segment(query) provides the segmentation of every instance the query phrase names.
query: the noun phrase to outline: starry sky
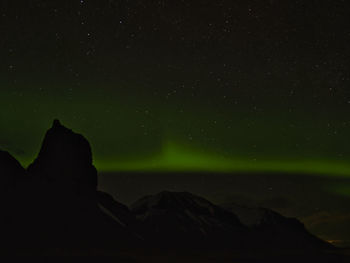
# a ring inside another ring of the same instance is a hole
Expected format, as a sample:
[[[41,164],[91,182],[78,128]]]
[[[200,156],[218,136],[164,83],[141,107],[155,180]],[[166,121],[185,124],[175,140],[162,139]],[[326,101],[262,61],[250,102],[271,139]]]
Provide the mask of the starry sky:
[[[0,6],[0,149],[7,150],[26,166],[36,157],[46,130],[50,127],[54,118],[59,118],[64,125],[84,135],[91,143],[96,167],[101,173],[138,172],[217,172],[229,174],[254,172],[275,174],[275,179],[264,179],[264,189],[269,193],[279,187],[280,196],[296,173],[315,195],[313,204],[307,208],[309,221],[324,220],[325,212],[328,218],[350,218],[350,211],[345,209],[350,193],[350,117],[350,51],[349,2],[344,0],[235,0],[177,0],[143,0],[33,0],[29,1],[2,0]],[[320,200],[327,200],[330,205],[316,214],[310,212]],[[208,179],[199,192],[205,196],[204,189],[216,183]],[[248,179],[242,176],[234,182],[236,186]],[[118,190],[106,178],[111,193]],[[304,198],[313,199],[302,195],[296,202],[301,203]],[[342,209],[329,210],[336,203]],[[165,187],[172,180],[163,178]],[[323,190],[325,184],[328,188],[327,196]],[[296,182],[295,193],[300,191]],[[130,179],[123,178],[121,185]],[[222,179],[214,179],[218,185]],[[159,183],[160,179],[149,179]],[[177,189],[172,182],[172,189]]]
[[[25,164],[29,164],[37,152],[44,132],[50,125],[53,118],[59,118],[63,123],[86,136],[92,144],[96,164],[100,170],[142,170],[149,169],[172,170],[285,170],[350,175],[350,144],[348,137],[350,130],[349,48],[350,30],[347,24],[349,7],[346,1],[242,1],[169,1],[88,0],[56,1],[33,0],[29,1],[0,1],[0,50],[1,120],[0,146],[10,151]]]

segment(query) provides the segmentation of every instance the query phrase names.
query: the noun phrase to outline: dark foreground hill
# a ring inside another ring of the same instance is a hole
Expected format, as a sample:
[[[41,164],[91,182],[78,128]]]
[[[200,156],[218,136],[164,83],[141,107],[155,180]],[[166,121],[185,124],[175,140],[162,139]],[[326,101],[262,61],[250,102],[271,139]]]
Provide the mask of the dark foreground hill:
[[[122,225],[106,214],[99,208],[96,195],[97,183],[97,173],[92,161],[90,145],[84,137],[71,131],[55,121],[51,129],[47,130],[38,158],[25,170],[16,162],[5,155],[10,162],[2,159],[1,163],[6,162],[5,171],[0,167],[1,171],[2,183],[9,182],[9,177],[13,177],[11,184],[5,185],[8,189],[2,202],[6,204],[6,210],[1,214],[6,215],[6,224],[2,225],[5,233],[2,237],[6,246],[12,247],[96,247],[117,246],[122,247],[137,243],[138,238]]]
[[[232,205],[227,209],[216,205],[203,198],[184,192],[162,192],[153,196],[147,196],[134,203],[130,208],[114,200],[109,194],[97,191],[97,171],[93,165],[91,149],[87,140],[81,135],[75,133],[55,120],[52,127],[46,133],[39,155],[26,171],[9,153],[0,151],[0,203],[1,207],[0,224],[2,247],[5,253],[44,254],[59,255],[64,254],[104,256],[108,255],[118,258],[140,261],[164,261],[172,253],[183,256],[182,261],[186,258],[202,258],[221,255],[245,257],[255,252],[252,260],[266,256],[267,250],[274,254],[277,250],[290,252],[301,251],[304,256],[313,250],[312,255],[320,255],[333,250],[332,246],[307,232],[301,223],[295,219],[286,218],[270,210],[257,210],[238,209]],[[250,213],[259,214],[257,224],[247,224],[243,217]]]

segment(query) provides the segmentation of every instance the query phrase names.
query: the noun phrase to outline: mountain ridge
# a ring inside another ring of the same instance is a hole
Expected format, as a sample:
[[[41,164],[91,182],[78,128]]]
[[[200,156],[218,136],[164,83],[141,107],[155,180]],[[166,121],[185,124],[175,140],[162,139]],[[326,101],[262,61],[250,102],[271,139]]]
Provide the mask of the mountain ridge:
[[[214,204],[202,197],[186,192],[176,192],[164,191],[157,194],[143,197],[129,207],[120,203],[108,194],[97,190],[97,171],[93,164],[92,152],[89,142],[82,136],[63,126],[58,120],[54,120],[53,125],[46,133],[38,156],[26,170],[8,153],[0,152],[0,169],[4,186],[9,189],[1,192],[9,198],[2,198],[2,203],[6,203],[4,215],[0,222],[6,233],[3,238],[9,239],[8,246],[57,247],[148,247],[157,246],[169,248],[227,248],[231,249],[254,248],[269,248],[330,249],[332,246],[308,233],[299,221],[288,219],[272,211],[267,213],[277,220],[278,225],[271,223],[271,218],[263,217],[266,221],[262,226],[252,227],[241,222],[240,217],[228,209]],[[279,238],[273,239],[267,237],[272,235]],[[296,246],[298,242],[303,245]]]

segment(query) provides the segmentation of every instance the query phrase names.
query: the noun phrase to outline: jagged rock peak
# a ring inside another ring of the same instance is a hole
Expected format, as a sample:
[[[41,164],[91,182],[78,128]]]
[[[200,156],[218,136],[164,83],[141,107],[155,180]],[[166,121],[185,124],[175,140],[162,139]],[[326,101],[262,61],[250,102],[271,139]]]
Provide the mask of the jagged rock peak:
[[[62,125],[58,119],[54,119],[53,124],[53,126],[51,127],[55,128],[62,127]]]
[[[28,167],[28,172],[37,177],[45,178],[50,181],[64,183],[71,186],[74,185],[79,188],[87,188],[96,190],[97,184],[97,173],[95,168],[92,163],[92,152],[89,142],[80,134],[76,133],[62,125],[58,119],[55,119],[51,128],[47,131],[38,156],[34,162]]]
[[[47,131],[51,133],[56,132],[60,132],[58,131],[63,132],[70,133],[71,135],[73,134],[83,137],[82,135],[74,133],[71,129],[68,128],[61,124],[60,120],[59,119],[55,119],[54,118],[51,128]],[[86,139],[84,138],[86,141],[88,143]]]

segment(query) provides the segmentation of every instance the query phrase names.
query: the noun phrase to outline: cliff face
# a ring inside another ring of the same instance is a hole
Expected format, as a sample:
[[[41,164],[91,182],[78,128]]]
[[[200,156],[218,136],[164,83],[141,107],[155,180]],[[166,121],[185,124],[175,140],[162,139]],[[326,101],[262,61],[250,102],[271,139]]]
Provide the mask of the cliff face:
[[[39,155],[35,160],[28,168],[28,173],[33,177],[44,181],[48,183],[53,183],[59,185],[64,188],[77,192],[87,192],[94,193],[97,188],[97,172],[92,163],[92,157],[91,148],[87,140],[82,135],[75,133],[71,130],[65,127],[57,120],[55,120],[52,127],[46,132]]]
[[[89,142],[82,136],[63,126],[59,121],[55,120],[51,128],[47,131],[38,156],[26,171],[15,159],[5,152],[0,152],[0,175],[2,179],[0,195],[2,196],[1,203],[0,229],[2,234],[0,238],[6,245],[13,248],[28,247],[44,248],[49,247],[104,247],[113,245],[121,247],[132,242],[137,242],[135,236],[120,222],[107,214],[100,208],[97,193],[97,172],[92,163],[92,154]]]

